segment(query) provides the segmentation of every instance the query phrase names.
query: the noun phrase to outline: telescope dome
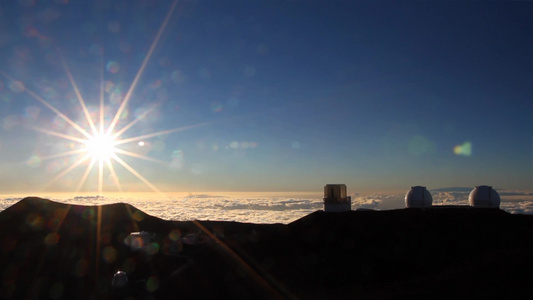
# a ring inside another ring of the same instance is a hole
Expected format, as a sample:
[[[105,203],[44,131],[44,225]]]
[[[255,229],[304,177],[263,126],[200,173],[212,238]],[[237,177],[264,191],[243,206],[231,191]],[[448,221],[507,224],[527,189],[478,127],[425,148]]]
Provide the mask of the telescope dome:
[[[488,207],[499,208],[500,202],[500,196],[497,191],[490,186],[482,185],[481,186],[477,186],[470,192],[469,197],[469,205],[476,207]]]
[[[406,193],[405,197],[405,201],[406,207],[413,208],[417,208],[430,207],[432,204],[432,196],[430,192],[425,187],[421,186],[414,186]]]

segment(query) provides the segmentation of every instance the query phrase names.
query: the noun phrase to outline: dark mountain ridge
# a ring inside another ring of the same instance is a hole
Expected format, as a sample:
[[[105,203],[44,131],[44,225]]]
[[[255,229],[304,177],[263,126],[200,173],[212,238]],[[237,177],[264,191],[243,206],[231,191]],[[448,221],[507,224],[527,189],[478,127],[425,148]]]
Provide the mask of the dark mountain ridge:
[[[32,197],[23,199],[0,213],[0,259],[1,297],[5,299],[135,299],[213,298],[295,298],[310,299],[339,298],[422,299],[474,298],[489,297],[523,299],[532,297],[533,267],[533,216],[510,214],[498,209],[482,209],[465,206],[334,213],[318,211],[289,224],[260,224],[214,221],[167,221],[146,214],[131,205],[122,203],[98,206],[69,205]],[[132,246],[130,232],[149,231],[150,241],[138,252]],[[113,274],[120,270],[127,272],[128,284],[119,290],[111,285]]]

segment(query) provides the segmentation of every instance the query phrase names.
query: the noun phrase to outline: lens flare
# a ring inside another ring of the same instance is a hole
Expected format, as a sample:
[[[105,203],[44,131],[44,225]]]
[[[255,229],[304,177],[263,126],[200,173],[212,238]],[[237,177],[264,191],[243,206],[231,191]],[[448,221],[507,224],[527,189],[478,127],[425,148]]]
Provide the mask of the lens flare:
[[[472,143],[467,141],[460,145],[456,145],[454,148],[454,152],[456,155],[467,156],[471,156],[472,154]]]

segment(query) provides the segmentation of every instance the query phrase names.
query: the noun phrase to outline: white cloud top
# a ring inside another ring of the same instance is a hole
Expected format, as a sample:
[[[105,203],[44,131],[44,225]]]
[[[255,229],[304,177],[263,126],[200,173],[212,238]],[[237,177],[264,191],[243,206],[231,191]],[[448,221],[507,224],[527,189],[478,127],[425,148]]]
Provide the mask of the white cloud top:
[[[266,193],[262,195],[258,193],[249,194],[243,193],[236,194],[224,193],[204,194],[179,195],[164,199],[153,197],[108,197],[88,196],[64,197],[45,197],[58,202],[82,205],[96,205],[123,202],[128,203],[149,214],[168,220],[215,220],[260,223],[289,223],[305,216],[315,211],[323,209],[322,195],[318,194],[298,195],[289,192],[286,197],[281,193]],[[392,194],[374,193],[372,194],[352,194],[352,211],[360,208],[380,210],[405,208],[404,194]],[[533,193],[521,191],[502,191],[500,208],[511,213],[528,214],[533,214]],[[433,205],[468,205],[468,199],[469,191],[462,189],[450,189],[446,190],[431,191],[433,198]],[[17,196],[0,198],[0,211],[14,204],[22,198]]]

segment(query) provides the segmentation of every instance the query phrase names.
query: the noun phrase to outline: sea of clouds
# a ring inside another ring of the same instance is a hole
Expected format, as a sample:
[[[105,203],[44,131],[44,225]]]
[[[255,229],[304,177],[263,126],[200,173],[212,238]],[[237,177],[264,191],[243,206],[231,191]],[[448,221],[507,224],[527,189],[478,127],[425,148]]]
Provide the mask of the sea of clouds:
[[[209,194],[186,194],[165,196],[151,195],[127,195],[99,196],[89,195],[77,196],[51,195],[42,197],[59,202],[82,205],[100,205],[121,202],[128,203],[149,214],[168,220],[214,220],[259,223],[289,223],[305,216],[315,211],[323,209],[322,195],[317,193],[211,193]],[[383,210],[404,208],[405,193],[371,193],[369,194],[352,194],[352,210],[361,209],[368,209]],[[500,208],[513,214],[533,214],[533,192],[517,191],[499,191],[502,200]],[[430,190],[433,197],[433,205],[468,205],[468,198],[471,188],[450,188],[446,189]],[[14,204],[23,198],[23,196],[12,196],[0,197],[0,211]]]

